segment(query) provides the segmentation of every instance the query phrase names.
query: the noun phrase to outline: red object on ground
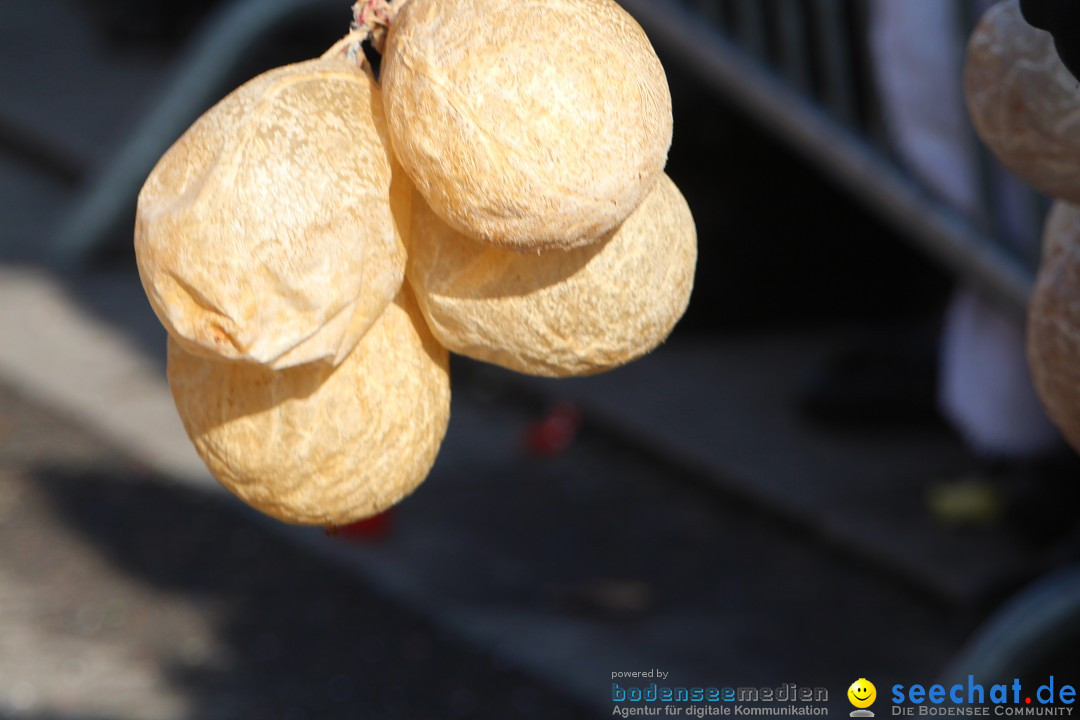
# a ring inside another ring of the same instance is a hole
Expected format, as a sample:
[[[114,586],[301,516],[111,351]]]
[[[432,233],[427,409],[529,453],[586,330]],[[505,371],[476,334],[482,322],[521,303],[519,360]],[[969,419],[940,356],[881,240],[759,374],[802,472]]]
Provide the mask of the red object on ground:
[[[562,402],[555,407],[542,419],[529,425],[524,434],[524,445],[528,452],[538,455],[556,455],[566,450],[572,443],[582,424],[582,414],[572,402]]]
[[[327,535],[344,540],[378,540],[386,537],[392,532],[394,508],[392,508],[374,516],[343,526],[325,528]]]

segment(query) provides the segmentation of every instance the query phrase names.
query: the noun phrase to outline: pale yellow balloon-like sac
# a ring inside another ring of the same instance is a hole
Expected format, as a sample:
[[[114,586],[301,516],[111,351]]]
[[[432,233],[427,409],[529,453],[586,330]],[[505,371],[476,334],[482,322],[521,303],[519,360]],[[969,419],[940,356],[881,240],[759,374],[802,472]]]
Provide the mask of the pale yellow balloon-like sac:
[[[408,289],[404,287],[341,365],[313,364],[277,371],[255,364],[211,360],[191,355],[170,337],[167,377],[185,429],[212,473],[225,487],[258,510],[289,523],[339,526],[382,512],[413,491],[424,480],[434,462],[448,423],[450,396],[447,350],[433,339]]]
[[[1050,34],[1029,25],[1023,20],[1017,0],[1003,0],[986,11],[970,37],[965,68],[965,93],[970,116],[979,136],[1005,166],[1039,190],[1054,197],[1080,203],[1080,93],[1078,83],[1058,57]]]
[[[420,198],[415,198],[409,263],[407,275],[435,337],[453,352],[528,374],[555,377],[592,374],[616,367],[646,354],[665,340],[687,307],[692,288],[697,254],[696,231],[691,211],[674,182],[664,175],[634,213],[614,232],[594,245],[567,251],[554,250],[528,255],[500,249],[462,235],[442,222]]]
[[[1080,237],[1080,207],[1064,200],[1058,200],[1053,202],[1044,222],[1042,234],[1041,257],[1044,263],[1049,262],[1064,250],[1076,244]]]
[[[1077,224],[1073,222],[1063,227],[1068,231],[1051,244],[1040,268],[1028,310],[1027,337],[1028,360],[1036,390],[1049,417],[1072,447],[1080,453],[1080,244]]]
[[[252,362],[278,369],[315,361],[339,364],[395,296],[403,281],[411,183],[396,165],[388,144],[379,92],[369,74],[343,59],[313,60],[272,70],[239,87],[195,122],[159,161],[139,194],[134,247],[143,284],[155,313],[175,340],[189,352],[207,357]]]
[[[587,245],[615,227],[636,208],[664,169],[672,134],[671,98],[664,71],[642,28],[614,0],[411,0],[399,10],[387,37],[380,80],[393,147],[406,171],[437,215],[462,233],[504,248],[522,251]]]

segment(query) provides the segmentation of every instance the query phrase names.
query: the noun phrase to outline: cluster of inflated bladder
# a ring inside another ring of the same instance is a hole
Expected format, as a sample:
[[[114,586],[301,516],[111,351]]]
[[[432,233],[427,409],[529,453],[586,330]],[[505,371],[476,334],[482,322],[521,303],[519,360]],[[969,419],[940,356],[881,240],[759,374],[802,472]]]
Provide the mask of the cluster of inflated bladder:
[[[672,131],[671,100],[664,71],[642,29],[613,0],[411,0],[380,16],[381,73],[377,82],[354,41],[344,41],[320,58],[271,70],[236,89],[194,123],[157,164],[139,195],[135,240],[140,275],[151,305],[169,333],[168,377],[180,416],[199,454],[220,482],[252,506],[287,522],[338,526],[378,513],[417,488],[432,467],[449,420],[448,350],[525,373],[561,377],[601,372],[642,356],[664,341],[687,306],[696,262],[696,233],[688,205],[664,170]],[[358,18],[379,0],[357,3]]]

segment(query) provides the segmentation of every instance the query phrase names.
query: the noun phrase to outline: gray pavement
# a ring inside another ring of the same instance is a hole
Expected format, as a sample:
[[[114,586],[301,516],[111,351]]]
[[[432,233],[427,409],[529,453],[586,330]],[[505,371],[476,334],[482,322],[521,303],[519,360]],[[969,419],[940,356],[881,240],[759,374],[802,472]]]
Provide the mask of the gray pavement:
[[[973,472],[973,459],[967,447],[941,425],[917,424],[895,427],[839,430],[808,419],[797,411],[798,400],[814,373],[839,349],[842,335],[827,332],[791,334],[675,345],[603,376],[555,383],[532,379],[522,381],[539,392],[573,398],[595,418],[630,441],[650,444],[659,453],[697,471],[727,494],[747,499],[852,555],[882,566],[940,600],[958,607],[973,604],[990,589],[1025,574],[1031,558],[1017,538],[949,526],[932,516],[928,496],[934,487]]]
[[[94,436],[0,385],[0,718],[65,720],[175,718],[329,718],[588,717],[591,713],[525,673],[507,657],[475,646],[327,561],[268,530],[237,502],[174,482],[124,458]]]

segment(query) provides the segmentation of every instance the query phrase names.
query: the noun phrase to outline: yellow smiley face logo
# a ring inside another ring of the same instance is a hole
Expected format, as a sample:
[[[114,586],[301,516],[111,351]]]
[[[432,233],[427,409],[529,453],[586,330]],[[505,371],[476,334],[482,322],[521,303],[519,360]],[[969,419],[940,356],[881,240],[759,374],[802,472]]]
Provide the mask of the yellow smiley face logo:
[[[849,700],[854,707],[859,708],[866,708],[873,704],[876,698],[876,689],[874,685],[864,678],[861,678],[850,685],[847,693]]]

